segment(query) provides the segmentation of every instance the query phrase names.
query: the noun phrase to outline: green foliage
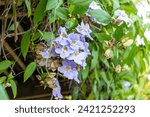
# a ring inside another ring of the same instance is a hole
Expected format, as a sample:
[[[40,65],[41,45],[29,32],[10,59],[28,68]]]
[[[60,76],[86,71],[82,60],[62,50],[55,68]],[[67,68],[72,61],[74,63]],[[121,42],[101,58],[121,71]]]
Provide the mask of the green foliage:
[[[32,75],[36,68],[36,63],[35,62],[31,62],[27,67],[25,70],[24,75],[24,82],[28,80],[28,78]]]
[[[31,16],[32,13],[30,0],[25,0],[25,2],[28,12],[28,17]]]
[[[57,8],[63,4],[63,0],[48,0],[46,7],[46,10],[50,10],[56,8]]]
[[[47,2],[47,0],[40,0],[39,4],[37,6],[35,11],[33,20],[34,24],[35,25],[36,25],[44,18],[46,11],[45,13]]]
[[[28,52],[30,44],[30,31],[27,31],[23,36],[22,40],[21,41],[21,52],[24,58],[25,60],[26,58],[26,56]]]
[[[67,8],[59,7],[56,11],[56,16],[60,18],[61,19],[66,21],[68,19],[68,15],[69,13]]]
[[[25,6],[24,7],[28,13],[28,18],[30,18],[31,27],[28,27],[26,33],[22,36],[20,48],[25,61],[28,63],[26,60],[30,50],[33,53],[38,53],[34,51],[36,46],[39,42],[43,42],[43,45],[48,43],[48,46],[51,46],[50,42],[59,35],[58,30],[60,26],[66,27],[68,33],[72,32],[76,33],[75,27],[83,21],[84,23],[88,23],[89,27],[92,31],[91,35],[93,38],[93,40],[87,40],[90,46],[89,47],[91,55],[87,60],[87,66],[80,71],[79,78],[81,81],[79,85],[74,85],[75,87],[72,91],[72,99],[139,99],[150,99],[150,82],[148,79],[148,75],[150,74],[150,70],[149,66],[150,62],[149,52],[150,46],[149,47],[150,42],[146,38],[144,34],[145,30],[150,29],[150,24],[143,24],[143,19],[138,16],[137,13],[138,10],[132,0],[108,0],[104,1],[98,0],[68,0],[64,2],[63,0],[38,0],[34,8],[31,7],[35,5],[33,5],[31,0],[17,0],[17,7]],[[10,71],[9,75],[4,76],[0,76],[0,94],[3,90],[2,99],[8,99],[7,95],[4,91],[2,85],[6,86],[10,84],[15,99],[17,92],[17,87],[15,77],[13,73],[12,62],[8,60],[4,60],[0,62],[0,75],[2,75],[6,70]],[[117,9],[124,10],[132,21],[131,25],[129,26],[124,22],[117,20],[114,14]],[[37,63],[31,61],[26,68],[23,75],[25,83],[29,79],[36,69]],[[100,5],[101,9],[88,10],[89,6],[92,1],[96,1]],[[144,40],[145,45],[141,45],[137,46],[137,42],[136,39],[137,35],[141,36]],[[48,73],[44,73],[48,70],[44,68],[37,68],[37,71],[46,77]],[[14,31],[14,23],[10,23],[8,27],[8,31]],[[46,48],[38,48],[38,52]],[[21,22],[17,20],[17,27]],[[131,86],[124,86],[128,82]],[[87,13],[91,16],[86,16],[85,13]],[[97,20],[100,24],[96,23]],[[55,77],[54,73],[52,76]],[[7,69],[10,67],[12,69]]]
[[[10,82],[12,90],[14,97],[15,98],[17,94],[17,88],[16,84],[14,80],[10,80]]]
[[[111,22],[111,17],[108,12],[107,12],[103,10],[99,9],[97,10],[89,11],[89,13],[92,17],[96,18],[96,20],[102,23],[107,25],[108,24]]]
[[[12,64],[12,62],[8,60],[3,60],[5,61],[0,62],[0,73],[1,73],[8,69]]]
[[[0,100],[8,100],[9,99],[7,94],[3,86],[0,84]]]
[[[73,5],[77,5],[80,6],[78,5],[83,6],[87,6],[94,0],[68,0],[69,3]]]

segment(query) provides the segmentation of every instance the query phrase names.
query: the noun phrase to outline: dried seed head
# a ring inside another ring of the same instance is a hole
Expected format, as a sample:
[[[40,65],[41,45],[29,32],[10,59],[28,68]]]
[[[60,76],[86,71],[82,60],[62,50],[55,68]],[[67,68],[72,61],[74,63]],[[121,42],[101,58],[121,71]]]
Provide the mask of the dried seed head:
[[[36,55],[37,54],[38,54],[46,49],[48,47],[43,43],[41,42],[38,44],[37,45],[35,48]]]
[[[117,65],[115,69],[116,73],[120,73],[121,71],[121,65]]]

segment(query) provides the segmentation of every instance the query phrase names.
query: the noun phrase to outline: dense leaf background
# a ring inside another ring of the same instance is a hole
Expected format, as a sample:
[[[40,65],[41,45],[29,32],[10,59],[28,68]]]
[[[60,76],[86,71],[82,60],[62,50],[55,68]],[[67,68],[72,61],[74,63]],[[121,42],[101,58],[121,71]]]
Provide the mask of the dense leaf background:
[[[40,42],[49,42],[55,38],[58,34],[58,30],[60,26],[66,27],[68,32],[75,32],[74,28],[83,21],[88,22],[92,32],[92,36],[94,40],[88,40],[91,56],[87,60],[87,64],[86,68],[81,70],[80,75],[79,73],[80,84],[70,84],[72,87],[67,89],[71,91],[71,99],[91,99],[89,100],[98,99],[150,99],[150,70],[149,66],[150,62],[150,43],[147,38],[144,34],[145,31],[150,29],[150,24],[143,24],[143,20],[142,17],[138,16],[138,10],[136,6],[139,2],[135,0],[95,0],[99,4],[102,9],[90,11],[88,13],[98,21],[103,24],[97,24],[88,19],[85,18],[85,14],[86,14],[89,6],[94,0],[26,0],[18,0],[18,1],[15,7],[19,9],[24,8],[27,14],[26,19],[18,19],[17,23],[27,19],[30,22],[20,40],[18,40],[19,45],[15,44],[21,49],[18,57],[23,58],[23,60],[26,64],[27,67],[21,72],[24,82],[28,80],[32,75],[36,75],[42,71],[41,69],[37,67],[36,62],[34,62],[34,56],[29,59],[31,54],[35,55],[35,51],[36,45]],[[14,65],[17,63],[13,60],[6,60],[4,52],[1,56],[0,69],[0,83],[5,85],[10,83],[15,98],[17,95],[17,85],[15,77],[16,77]],[[131,27],[123,23],[122,25],[118,25],[114,20],[114,13],[117,9],[124,10],[132,21]],[[8,99],[8,98],[4,91],[2,86],[0,84],[0,92],[2,92],[2,98],[0,94],[0,99]],[[137,45],[136,39],[138,35],[143,39],[145,44]],[[8,27],[12,32],[15,31],[15,22],[11,22]],[[106,56],[106,51],[109,52],[109,60]],[[6,75],[6,71],[10,73]],[[129,84],[129,86],[125,86]]]

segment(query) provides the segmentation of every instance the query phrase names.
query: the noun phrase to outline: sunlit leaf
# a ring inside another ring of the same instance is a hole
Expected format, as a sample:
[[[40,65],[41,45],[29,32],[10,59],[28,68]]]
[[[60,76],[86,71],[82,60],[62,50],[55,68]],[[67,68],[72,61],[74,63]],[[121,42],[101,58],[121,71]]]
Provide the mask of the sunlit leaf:
[[[56,8],[57,8],[61,5],[63,4],[63,0],[48,0],[46,7],[46,10],[50,10]]]
[[[56,15],[61,19],[66,21],[68,18],[68,13],[69,15],[68,9],[61,7],[59,7],[56,11]]]
[[[95,10],[89,11],[89,14],[93,17],[98,21],[102,23],[107,25],[108,24],[111,22],[111,17],[108,12],[105,11],[101,9],[97,9]]]
[[[73,5],[77,5],[80,6],[78,5],[84,6],[88,5],[94,0],[68,0],[69,3]]]

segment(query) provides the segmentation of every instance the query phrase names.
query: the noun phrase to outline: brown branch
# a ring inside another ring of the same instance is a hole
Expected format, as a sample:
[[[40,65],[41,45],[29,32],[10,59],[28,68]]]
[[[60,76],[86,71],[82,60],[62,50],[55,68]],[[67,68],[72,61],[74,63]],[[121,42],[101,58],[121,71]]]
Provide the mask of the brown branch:
[[[6,41],[5,40],[4,45],[5,50],[7,50],[14,59],[23,70],[27,67],[25,65],[22,61],[16,54]]]
[[[13,0],[13,6],[12,4],[13,9],[13,13],[14,23],[14,34],[15,32],[14,39],[15,43],[18,39],[18,37],[17,32],[18,34],[17,27],[17,19],[16,6],[16,2],[17,1]]]
[[[7,4],[11,4],[12,2],[12,0],[8,0],[6,3],[6,0],[0,0],[0,6],[6,5]]]
[[[29,15],[25,12],[21,13],[17,13],[17,17],[24,17]],[[13,14],[8,14],[7,17],[9,19],[13,17]],[[4,15],[0,15],[0,20],[5,19],[5,16]]]

